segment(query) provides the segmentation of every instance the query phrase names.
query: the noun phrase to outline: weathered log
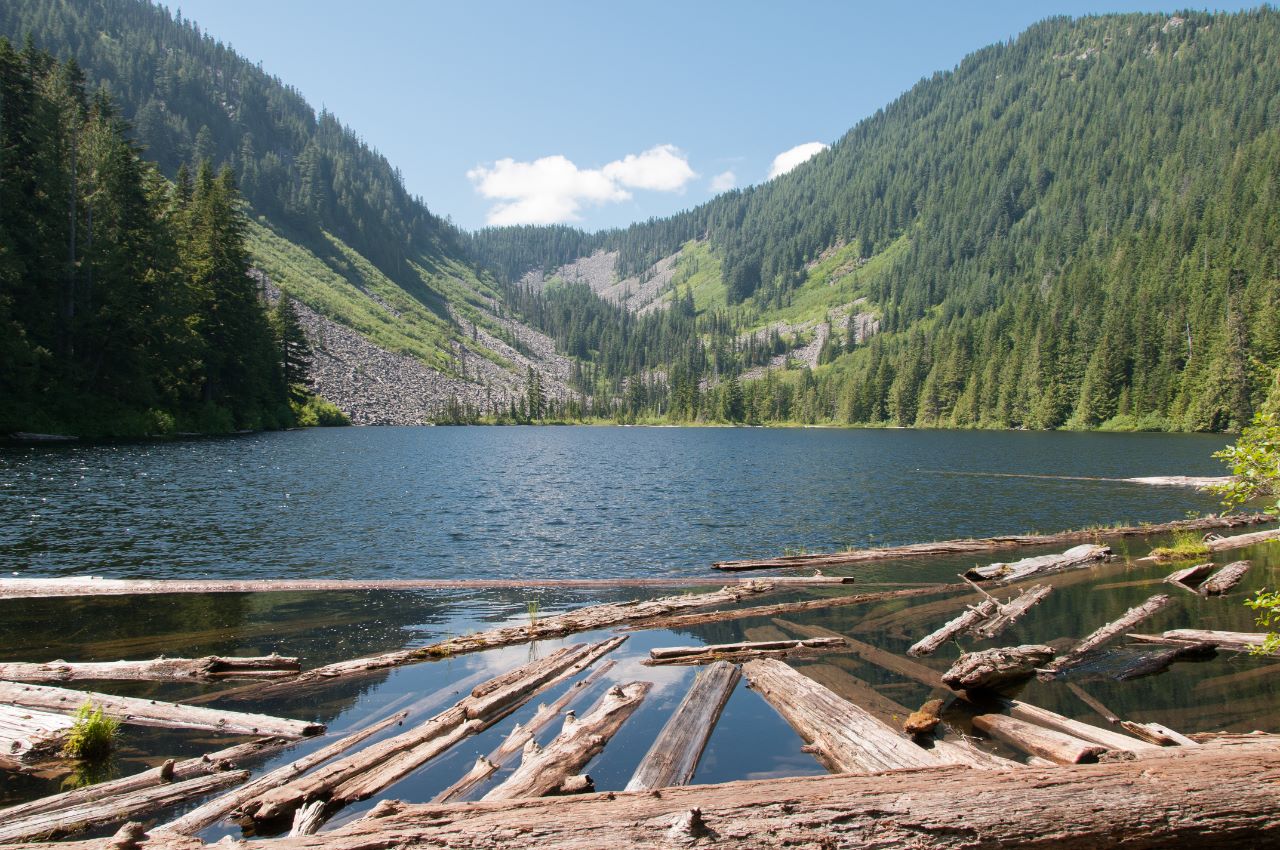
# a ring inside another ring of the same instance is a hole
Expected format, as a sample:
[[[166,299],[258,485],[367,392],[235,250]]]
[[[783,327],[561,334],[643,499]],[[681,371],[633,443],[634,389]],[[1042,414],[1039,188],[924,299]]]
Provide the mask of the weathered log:
[[[296,837],[315,834],[327,820],[325,813],[326,803],[322,800],[315,800],[301,806],[295,813],[288,837]]]
[[[1008,699],[1002,701],[1009,709],[1009,716],[1015,719],[1030,723],[1080,739],[1106,748],[1110,750],[1138,752],[1155,749],[1151,744],[1141,740],[1063,716],[1049,710],[1014,699]]]
[[[1214,553],[1236,549],[1280,539],[1280,528],[1206,540],[1205,545],[1210,552]]]
[[[295,739],[277,737],[261,739],[236,745],[195,758],[178,761],[170,760],[160,767],[152,768],[129,776],[59,793],[0,810],[0,823],[7,823],[37,815],[62,811],[94,802],[169,783],[182,781],[241,766],[248,761],[266,756],[296,743]]]
[[[324,724],[269,716],[183,705],[155,700],[116,696],[97,692],[81,691],[34,684],[0,681],[0,703],[73,715],[86,701],[122,722],[135,725],[180,728],[207,729],[231,734],[272,735],[297,738],[324,732]]]
[[[1280,674],[1280,664],[1272,664],[1252,668],[1202,679],[1195,684],[1192,689],[1194,694],[1219,694],[1232,692],[1240,685],[1260,679],[1268,678]]]
[[[965,572],[965,577],[974,580],[999,580],[1007,582],[1016,581],[1034,575],[1045,574],[1106,560],[1111,554],[1111,547],[1094,544],[1081,544],[1062,553],[1038,556],[1024,559],[1010,563],[995,563],[982,567],[975,567]]]
[[[1207,576],[1215,568],[1215,564],[1208,562],[1177,570],[1167,576],[1165,581],[1194,593]]]
[[[907,716],[911,714],[911,709],[898,703],[882,693],[865,681],[834,663],[818,662],[795,666],[799,672],[831,690],[842,698],[863,708],[882,721],[891,726],[900,725]]]
[[[903,731],[909,735],[916,736],[931,735],[940,722],[940,712],[944,703],[943,699],[932,699],[927,701],[917,710],[911,713],[903,723]]]
[[[688,692],[666,723],[628,782],[626,791],[635,791],[687,784],[692,778],[707,742],[729,697],[741,676],[738,668],[729,662],[719,661],[699,672]]]
[[[1196,644],[1207,643],[1219,648],[1238,651],[1250,651],[1262,646],[1267,637],[1266,633],[1250,633],[1192,629],[1177,629],[1166,631],[1159,635],[1152,635],[1131,633],[1126,635],[1129,639],[1153,643],[1176,644]]]
[[[1157,723],[1141,723],[1133,721],[1121,721],[1120,725],[1126,730],[1150,743],[1159,747],[1176,746],[1200,746],[1198,742]]]
[[[627,685],[612,687],[582,719],[567,714],[562,732],[543,748],[531,740],[526,746],[522,762],[508,778],[485,795],[484,800],[491,801],[544,796],[560,789],[571,790],[574,786],[565,783],[577,774],[608,742],[641,703],[652,686],[651,682],[633,682]]]
[[[337,740],[309,754],[273,770],[242,786],[209,801],[154,830],[181,835],[192,835],[217,822],[233,810],[268,790],[280,786],[387,728],[403,721],[406,713],[397,713]]]
[[[933,688],[945,689],[939,672],[918,662],[881,648],[817,625],[797,623],[781,619],[774,619],[773,622],[792,633],[805,637],[831,636],[840,637],[845,640],[850,652],[870,663]]]
[[[971,629],[971,633],[979,638],[991,639],[996,637],[1025,614],[1032,607],[1048,596],[1052,588],[1046,584],[1023,589],[1019,596],[1006,602],[999,613],[984,622],[979,623]]]
[[[55,755],[63,747],[75,721],[65,715],[14,706],[0,704],[0,754],[18,763],[29,763],[37,759]]]
[[[298,659],[272,655],[261,657],[233,657],[209,656],[195,659],[171,658],[137,661],[70,663],[60,660],[44,663],[0,663],[0,680],[31,682],[55,682],[89,680],[106,680],[195,681],[226,677],[279,677],[293,675],[301,669]]]
[[[1076,665],[1088,654],[1162,609],[1171,601],[1169,596],[1157,593],[1141,604],[1130,609],[1118,619],[1099,628],[1085,638],[1067,653],[1053,660],[1041,673],[1041,678],[1051,679],[1062,672]]]
[[[152,786],[54,811],[46,812],[15,820],[5,819],[0,825],[0,843],[53,839],[128,820],[240,783],[248,777],[248,771],[224,771],[196,777],[183,781]]]
[[[774,707],[807,744],[805,749],[832,772],[866,772],[930,766],[942,763],[937,756],[919,746],[859,707],[842,699],[827,689],[778,660],[766,659],[746,663],[742,668],[752,688]]]
[[[1001,846],[1086,850],[1109,846],[1204,848],[1275,847],[1280,843],[1280,801],[1273,790],[1280,781],[1280,743],[1270,739],[1249,746],[1170,749],[1168,758],[1011,771],[978,772],[964,767],[943,767],[870,776],[852,775],[779,778],[666,789],[658,796],[651,792],[595,794],[582,797],[448,805],[387,803],[369,817],[313,837],[249,843],[245,850],[371,850],[390,847],[448,847],[499,850],[535,834],[539,850],[581,850],[697,846],[687,830],[669,838],[674,823],[698,808],[702,844],[730,850],[874,846],[884,848],[993,850]]]
[[[968,607],[960,614],[930,634],[915,643],[908,650],[906,654],[917,657],[930,654],[944,643],[962,632],[968,631],[997,614],[1000,610],[999,604],[993,599],[984,599],[978,605]]]
[[[1182,660],[1207,660],[1216,656],[1216,647],[1211,643],[1196,643],[1174,647],[1142,656],[1115,674],[1114,678],[1120,681],[1126,681],[1166,671],[1174,662]]]
[[[963,654],[941,678],[942,682],[952,689],[990,689],[1028,678],[1055,654],[1050,647],[1042,645],[1021,645],[1023,646],[998,648]]]
[[[1244,560],[1231,563],[1224,566],[1200,585],[1198,592],[1203,596],[1217,596],[1224,595],[1237,585],[1251,566],[1250,561]]]
[[[649,650],[651,657],[642,663],[648,666],[677,664],[684,665],[708,664],[723,660],[738,661],[767,657],[806,657],[826,651],[836,651],[846,648],[845,639],[837,637],[818,637],[814,638],[696,646],[657,648]]]
[[[373,794],[416,769],[455,742],[484,728],[522,704],[584,658],[592,655],[601,647],[576,644],[559,650],[546,657],[528,663],[477,686],[463,699],[411,730],[375,744],[274,789],[269,790],[243,805],[241,811],[260,822],[277,821],[289,816],[302,804],[314,799],[328,799],[332,808]]]
[[[1044,535],[1016,535],[971,539],[960,539],[900,546],[771,558],[715,562],[712,566],[718,570],[734,571],[784,568],[844,566],[863,562],[918,557],[953,555],[1007,548],[1052,545],[1062,543],[1134,536],[1146,536],[1181,531],[1194,531],[1236,527],[1273,522],[1276,518],[1263,514],[1234,514],[1218,517],[1209,517],[1158,524],[1106,528],[1102,527]]]
[[[975,728],[1029,754],[1060,764],[1074,764],[1094,762],[1107,748],[1058,731],[1044,728],[1035,724],[998,714],[976,715],[972,720]]]

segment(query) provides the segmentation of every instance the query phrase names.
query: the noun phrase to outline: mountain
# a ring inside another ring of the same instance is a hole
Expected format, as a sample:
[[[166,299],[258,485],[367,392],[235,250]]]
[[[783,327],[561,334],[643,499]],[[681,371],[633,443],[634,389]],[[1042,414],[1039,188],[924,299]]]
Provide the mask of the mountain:
[[[756,187],[730,192],[683,214],[591,235],[565,226],[484,229],[469,239],[470,254],[521,291],[524,311],[561,345],[590,359],[595,388],[622,393],[625,416],[965,427],[1235,429],[1245,424],[1262,397],[1280,350],[1280,11],[1266,8],[1238,14],[1119,15],[1049,19],[920,83],[793,172]]]
[[[0,33],[21,46],[26,39],[62,60],[74,59],[85,76],[88,91],[106,91],[150,159],[170,178],[206,158],[232,167],[250,207],[249,245],[254,263],[271,293],[278,287],[296,300],[316,352],[313,374],[319,392],[342,407],[358,423],[415,423],[462,409],[484,413],[526,398],[531,376],[536,376],[540,394],[553,401],[569,399],[570,361],[556,355],[550,339],[515,319],[505,305],[503,287],[470,260],[466,237],[407,192],[397,170],[328,112],[316,113],[297,92],[178,15],[143,0],[8,0],[0,6]]]

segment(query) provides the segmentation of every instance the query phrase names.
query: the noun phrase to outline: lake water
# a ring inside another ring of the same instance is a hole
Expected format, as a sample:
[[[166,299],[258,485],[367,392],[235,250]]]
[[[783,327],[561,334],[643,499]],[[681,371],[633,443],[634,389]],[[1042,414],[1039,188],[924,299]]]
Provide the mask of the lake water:
[[[1208,436],[796,430],[564,428],[324,429],[173,443],[0,449],[0,568],[22,575],[84,574],[159,577],[596,577],[669,575],[717,577],[706,564],[729,557],[986,534],[1177,518],[1216,507],[1211,497],[1193,491],[1095,480],[1159,474],[1218,474],[1211,453],[1227,441]],[[530,601],[545,615],[589,604],[661,595],[662,588],[508,588],[478,590],[180,595],[0,601],[0,661],[95,660],[205,654],[296,654],[309,667],[527,620]],[[600,790],[621,790],[697,671],[640,665],[651,647],[776,638],[819,626],[905,657],[905,648],[976,599],[971,595],[919,597],[635,634],[609,657],[618,663],[576,706],[581,715],[610,682],[652,681],[652,694],[587,770]],[[1026,701],[1103,727],[1107,724],[1066,686],[1074,683],[1125,719],[1161,722],[1182,732],[1280,730],[1280,678],[1274,661],[1229,653],[1134,681],[1116,682],[1113,669],[1142,650],[1119,639],[1095,662],[1054,683],[1029,682],[1019,693]],[[1172,594],[1172,604],[1137,629],[1148,632],[1184,627],[1254,630],[1243,599],[1260,587],[1278,585],[1280,545],[1223,553],[1216,561],[1250,558],[1254,565],[1237,591],[1223,599],[1204,599],[1162,583],[1171,565],[1137,561],[1157,540],[1116,541],[1117,561],[1048,577],[1051,595],[996,640],[950,643],[919,663],[941,672],[964,650],[1042,641],[1063,648],[1158,591]],[[568,643],[608,636],[602,632],[423,663],[336,683],[303,699],[221,698],[214,706],[322,721],[335,733],[355,729],[400,707],[416,707],[407,724],[420,722],[479,681]],[[756,693],[739,684],[713,734],[694,782],[824,773],[785,721]],[[928,686],[847,651],[791,662],[803,672],[857,703],[873,687],[883,719],[894,724],[933,694]],[[331,824],[347,822],[387,797],[427,802],[566,685],[540,695],[495,727],[464,741],[376,797],[342,811]],[[915,559],[848,567],[854,587],[788,591],[768,596],[766,603],[954,579],[965,566],[1010,557],[1004,551],[989,557]],[[122,776],[170,758],[196,755],[230,743],[210,734],[129,727],[110,770]],[[231,685],[113,682],[76,686],[173,701],[208,694]],[[66,776],[0,774],[0,806],[57,791]],[[272,768],[322,744],[308,740],[252,769]],[[973,732],[962,712],[947,717],[953,735]],[[241,832],[233,823],[206,830],[208,840]],[[993,741],[978,744],[1008,758],[1025,758]]]

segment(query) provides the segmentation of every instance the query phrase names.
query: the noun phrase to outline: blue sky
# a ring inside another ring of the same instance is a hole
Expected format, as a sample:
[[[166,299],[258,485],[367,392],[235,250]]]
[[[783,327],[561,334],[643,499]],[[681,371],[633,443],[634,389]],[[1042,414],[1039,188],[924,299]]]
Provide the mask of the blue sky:
[[[565,221],[592,230],[671,213],[702,202],[726,187],[755,184],[840,135],[935,70],[949,69],[967,54],[1050,15],[1161,9],[1146,2],[1002,2],[978,3],[731,2],[654,0],[627,5],[609,2],[414,2],[410,0],[186,0],[171,7],[303,93],[317,109],[325,106],[401,169],[409,190],[422,196],[432,210],[469,229],[493,223]]]

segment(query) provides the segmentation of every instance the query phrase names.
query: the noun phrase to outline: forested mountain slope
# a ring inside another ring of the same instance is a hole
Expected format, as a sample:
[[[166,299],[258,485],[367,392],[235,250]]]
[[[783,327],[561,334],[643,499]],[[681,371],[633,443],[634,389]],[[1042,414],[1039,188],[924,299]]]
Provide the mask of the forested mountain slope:
[[[596,380],[626,388],[628,412],[682,417],[1002,427],[1165,427],[1202,430],[1234,428],[1246,423],[1280,354],[1280,12],[1268,8],[1240,14],[1121,15],[1045,21],[922,82],[791,173],[757,187],[728,193],[684,214],[593,235],[562,227],[491,228],[471,237],[471,254],[513,282],[535,270],[541,306],[525,305],[563,345],[576,344],[597,363]],[[598,252],[613,253],[613,280],[649,281],[664,262],[672,267],[660,299],[676,308],[639,317],[601,299],[569,273]],[[758,381],[739,381],[764,363],[786,364],[786,347],[807,353]]]
[[[323,368],[316,372],[320,392],[356,413],[356,422],[416,422],[438,416],[456,400],[481,410],[525,395],[528,374],[534,369],[548,398],[568,398],[566,362],[550,356],[551,341],[513,320],[492,277],[477,271],[464,252],[460,233],[406,191],[398,171],[328,112],[315,112],[297,92],[177,15],[143,0],[8,0],[0,5],[0,32],[21,47],[25,40],[63,60],[74,59],[85,75],[88,92],[107,91],[145,153],[172,180],[183,163],[192,166],[205,159],[231,166],[251,210],[249,245],[254,262],[276,284],[305,305]],[[362,344],[326,345],[355,332]],[[386,385],[409,380],[401,393],[389,393]]]

